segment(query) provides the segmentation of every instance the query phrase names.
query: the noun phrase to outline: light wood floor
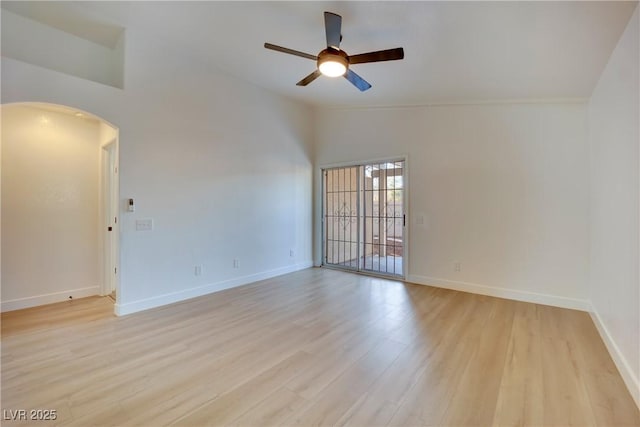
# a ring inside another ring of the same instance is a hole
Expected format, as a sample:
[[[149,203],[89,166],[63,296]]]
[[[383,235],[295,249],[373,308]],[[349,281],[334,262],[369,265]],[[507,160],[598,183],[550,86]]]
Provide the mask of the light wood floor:
[[[506,425],[609,426],[640,425],[640,415],[587,313],[395,282],[324,269],[311,269],[134,315],[115,318],[110,298],[91,298],[2,314],[2,409],[57,409],[56,422],[30,422],[34,425],[96,426],[107,425],[252,425],[473,426]]]

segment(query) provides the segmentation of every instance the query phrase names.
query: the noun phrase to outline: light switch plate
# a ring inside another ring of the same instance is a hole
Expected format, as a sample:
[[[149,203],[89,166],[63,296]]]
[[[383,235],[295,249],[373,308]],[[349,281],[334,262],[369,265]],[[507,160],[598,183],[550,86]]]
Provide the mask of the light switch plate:
[[[137,219],[135,223],[135,227],[136,231],[149,231],[153,230],[153,219]]]

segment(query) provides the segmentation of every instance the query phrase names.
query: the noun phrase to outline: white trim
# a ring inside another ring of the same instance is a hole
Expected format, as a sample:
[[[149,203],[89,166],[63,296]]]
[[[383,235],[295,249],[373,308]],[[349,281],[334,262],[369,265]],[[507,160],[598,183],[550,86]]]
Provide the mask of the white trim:
[[[114,271],[118,267],[117,256],[117,252],[119,224],[112,221],[112,218],[119,218],[119,213],[118,208],[119,192],[117,181],[117,175],[116,171],[118,166],[117,154],[118,150],[118,142],[117,129],[116,136],[111,140],[101,146],[100,155],[100,173],[101,177],[100,200],[101,205],[99,234],[102,242],[100,256],[100,262],[102,273],[102,284],[101,295],[108,295],[117,289],[117,276]],[[113,231],[109,232],[106,230],[110,225]]]
[[[62,291],[60,292],[45,294],[22,298],[4,301],[1,303],[0,307],[1,312],[5,312],[27,308],[65,301],[69,300],[70,296],[76,299],[100,294],[100,285],[82,288]]]
[[[402,275],[404,281],[408,277],[410,269],[409,261],[410,257],[411,221],[412,215],[410,215],[410,180],[409,176],[410,172],[409,167],[409,156],[407,153],[404,157],[403,174],[403,213],[404,217],[403,242],[402,267],[403,268]]]
[[[472,293],[520,301],[572,309],[583,311],[590,311],[591,306],[588,300],[572,298],[526,291],[509,289],[478,284],[417,275],[409,275],[406,280],[407,282]]]
[[[593,321],[625,384],[635,402],[640,410],[640,381],[634,374],[628,362],[616,344],[608,329],[605,325],[598,312],[591,306],[590,314]]]
[[[235,278],[219,282],[196,287],[122,304],[115,303],[115,314],[121,316],[182,301],[220,291],[244,285],[312,267],[313,261],[307,261],[301,263],[254,274]]]

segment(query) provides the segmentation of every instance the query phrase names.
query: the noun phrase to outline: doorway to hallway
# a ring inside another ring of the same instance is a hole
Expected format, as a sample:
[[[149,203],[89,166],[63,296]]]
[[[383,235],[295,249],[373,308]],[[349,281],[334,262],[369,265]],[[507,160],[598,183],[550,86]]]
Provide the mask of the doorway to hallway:
[[[119,242],[118,221],[118,129],[99,117],[79,109],[63,105],[40,103],[14,103],[2,105],[2,210],[2,267],[3,273],[1,311],[5,312],[98,295],[108,295],[118,288],[118,248]]]

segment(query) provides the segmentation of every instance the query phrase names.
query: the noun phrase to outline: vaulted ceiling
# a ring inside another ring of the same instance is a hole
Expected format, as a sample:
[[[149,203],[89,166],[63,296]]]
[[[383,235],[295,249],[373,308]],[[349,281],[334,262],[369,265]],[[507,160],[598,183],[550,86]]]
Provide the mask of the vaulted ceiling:
[[[285,96],[315,105],[405,105],[509,100],[585,98],[589,97],[615,45],[636,6],[635,2],[369,2],[22,2],[2,1],[3,8],[108,46],[113,43],[119,28],[137,31],[178,48],[222,71]],[[405,59],[401,61],[354,65],[352,69],[374,85],[368,92],[360,92],[344,79],[321,77],[305,88],[294,84],[315,69],[314,61],[263,49],[264,41],[316,55],[325,45],[323,11],[330,11],[343,16],[343,50],[351,54],[404,46]]]

